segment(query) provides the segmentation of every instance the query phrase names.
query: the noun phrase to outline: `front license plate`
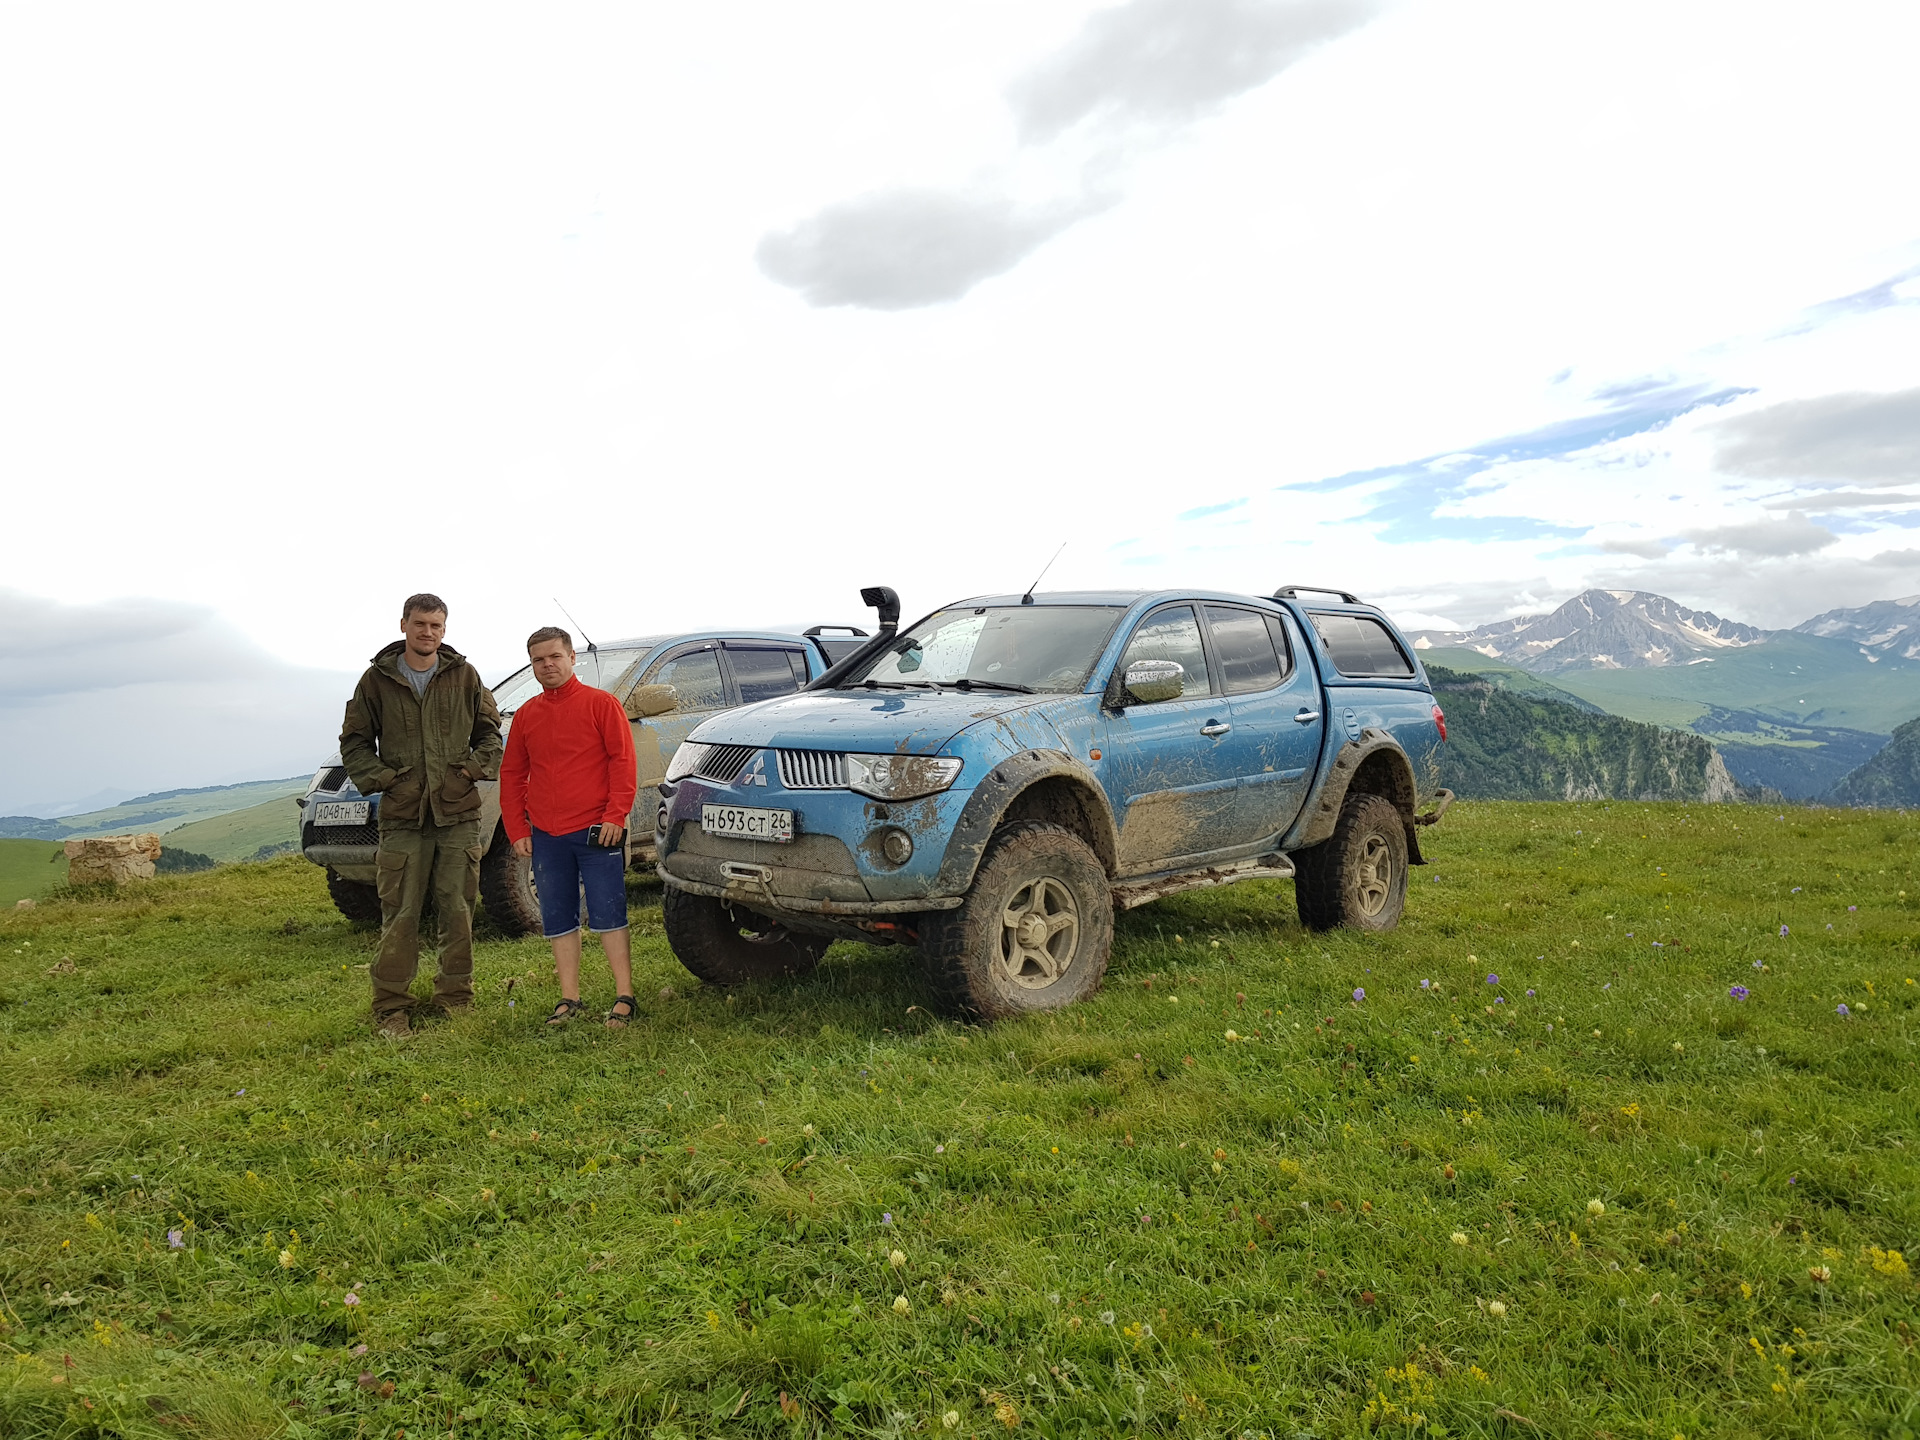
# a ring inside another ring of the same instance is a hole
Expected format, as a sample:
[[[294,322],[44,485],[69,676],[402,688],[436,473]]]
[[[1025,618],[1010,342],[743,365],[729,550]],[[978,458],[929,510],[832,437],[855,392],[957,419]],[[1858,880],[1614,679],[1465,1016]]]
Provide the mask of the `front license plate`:
[[[790,810],[707,804],[702,806],[702,827],[704,832],[720,836],[786,843],[793,839],[793,814]]]
[[[364,800],[349,802],[321,802],[316,804],[313,823],[317,826],[365,825],[369,821],[370,802]]]

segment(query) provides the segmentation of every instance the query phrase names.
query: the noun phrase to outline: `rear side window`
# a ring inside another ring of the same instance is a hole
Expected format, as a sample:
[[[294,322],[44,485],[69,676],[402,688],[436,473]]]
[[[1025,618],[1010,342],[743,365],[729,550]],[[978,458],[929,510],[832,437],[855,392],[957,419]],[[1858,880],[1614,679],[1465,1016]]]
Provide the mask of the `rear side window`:
[[[1369,616],[1313,612],[1311,620],[1336,669],[1344,676],[1372,678],[1410,678],[1415,673],[1412,664],[1382,622]]]
[[[807,678],[805,659],[799,652],[783,648],[742,648],[730,643],[726,648],[743,705],[774,698],[797,691]]]
[[[678,653],[657,666],[650,679],[652,683],[673,685],[677,693],[677,708],[682,711],[722,708],[727,704],[718,653],[713,648]]]
[[[1286,672],[1264,618],[1256,613],[1235,608],[1207,606],[1206,615],[1221,673],[1225,693],[1230,695],[1256,693],[1277,686]]]

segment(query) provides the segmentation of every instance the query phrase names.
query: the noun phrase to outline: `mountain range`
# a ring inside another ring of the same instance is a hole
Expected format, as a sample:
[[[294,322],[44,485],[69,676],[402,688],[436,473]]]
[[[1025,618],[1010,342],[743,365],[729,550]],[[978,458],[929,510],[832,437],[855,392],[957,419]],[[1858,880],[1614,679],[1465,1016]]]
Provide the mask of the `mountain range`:
[[[1744,786],[1772,789],[1793,800],[1820,798],[1880,750],[1897,726],[1920,715],[1920,595],[1828,611],[1788,630],[1765,630],[1647,592],[1593,589],[1548,613],[1515,617],[1471,630],[1414,632],[1424,661],[1538,694],[1542,683],[1605,713],[1694,732],[1715,742],[1734,778]]]

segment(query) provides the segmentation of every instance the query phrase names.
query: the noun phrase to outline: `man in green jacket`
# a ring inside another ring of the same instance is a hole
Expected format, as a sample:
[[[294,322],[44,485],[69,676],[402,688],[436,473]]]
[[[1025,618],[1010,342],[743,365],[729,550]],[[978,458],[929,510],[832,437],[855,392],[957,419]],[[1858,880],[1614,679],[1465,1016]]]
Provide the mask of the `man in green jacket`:
[[[432,893],[442,935],[434,1003],[449,1013],[473,1004],[471,907],[476,893],[482,850],[479,781],[497,778],[503,752],[498,708],[474,667],[443,641],[448,610],[439,596],[423,593],[410,596],[403,605],[402,638],[374,656],[347,705],[341,740],[342,761],[362,795],[381,795],[376,879],[383,917],[380,947],[371,971],[374,1015],[381,1033],[396,1038],[408,1035],[419,949],[419,921],[427,894]]]

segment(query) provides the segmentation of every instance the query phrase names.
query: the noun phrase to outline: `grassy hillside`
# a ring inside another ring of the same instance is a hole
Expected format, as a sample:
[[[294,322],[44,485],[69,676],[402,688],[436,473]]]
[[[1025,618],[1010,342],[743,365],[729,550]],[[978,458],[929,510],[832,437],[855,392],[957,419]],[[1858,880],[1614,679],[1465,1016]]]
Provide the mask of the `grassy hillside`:
[[[1836,785],[1830,796],[1830,804],[1890,808],[1920,807],[1920,718],[1897,728],[1884,748]]]
[[[290,798],[284,795],[241,810],[186,824],[166,834],[167,846],[208,856],[217,861],[226,862],[252,860],[263,848],[298,843],[299,810]]]
[[[1463,803],[1432,833],[1401,930],[1385,936],[1303,934],[1285,881],[1171,899],[1122,915],[1105,991],[1069,1013],[983,1029],[940,1019],[907,951],[839,945],[807,979],[722,993],[692,984],[663,946],[656,888],[632,889],[639,1019],[628,1031],[539,1028],[555,992],[541,941],[482,941],[479,1009],[393,1045],[368,1034],[366,970],[376,938],[331,911],[318,869],[288,858],[0,915],[0,1280],[11,1360],[0,1368],[0,1434],[271,1436],[1315,1435],[1897,1437],[1920,1425],[1913,1258],[1920,1230],[1914,862],[1920,823],[1877,812]],[[612,998],[591,946],[589,1000]]]
[[[40,839],[58,839],[94,835],[133,833],[166,833],[183,825],[304,792],[310,777],[300,776],[226,786],[159,792],[132,800],[122,805],[56,820],[27,817],[0,817],[0,836]]]
[[[38,897],[67,882],[67,866],[62,846],[44,841],[0,839],[0,907],[11,907],[18,899]]]
[[[1555,683],[1612,713],[1661,724],[1691,726],[1712,708],[1753,712],[1797,724],[1833,726],[1885,735],[1920,712],[1920,663],[1886,660],[1871,663],[1846,642],[1785,633],[1763,644],[1724,652],[1702,663],[1654,669],[1577,671],[1555,676]]]
[[[1449,741],[1439,752],[1440,782],[1466,799],[1559,799],[1730,800],[1731,783],[1710,742],[1696,736],[1511,692],[1480,676],[1466,675],[1429,663],[1427,672],[1448,719]]]
[[[1420,651],[1421,662],[1430,669],[1436,667],[1471,676],[1527,698],[1553,701],[1593,713],[1606,713],[1602,708],[1541,677],[1502,661],[1491,659],[1469,649],[1449,647],[1437,647]]]

